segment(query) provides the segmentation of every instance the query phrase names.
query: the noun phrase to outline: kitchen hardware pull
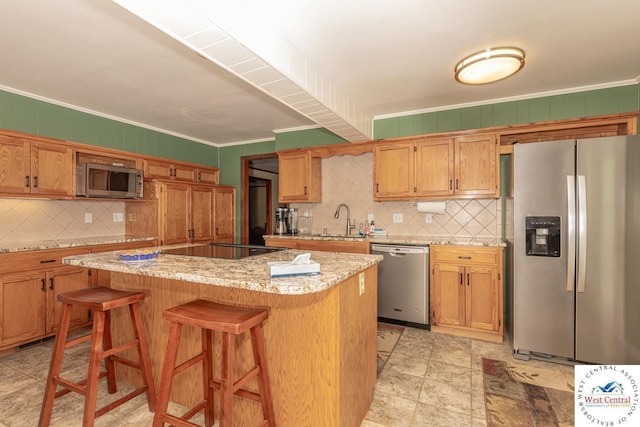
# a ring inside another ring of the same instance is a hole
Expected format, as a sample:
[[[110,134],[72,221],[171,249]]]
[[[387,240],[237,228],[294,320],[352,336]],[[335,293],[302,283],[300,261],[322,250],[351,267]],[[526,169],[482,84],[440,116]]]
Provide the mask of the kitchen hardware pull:
[[[304,195],[306,196],[308,191],[307,188],[307,186],[305,186],[304,189]]]
[[[460,286],[464,285],[463,284],[463,273],[459,273],[460,282]]]
[[[52,277],[48,280],[50,280],[50,284],[49,289],[53,290],[54,288],[54,278]]]
[[[376,183],[376,193],[380,192],[379,191],[379,183]]]
[[[198,172],[197,176],[197,180],[200,181],[201,181],[201,172]]]
[[[567,176],[567,231],[568,249],[567,260],[575,260],[576,249],[575,244],[575,226],[576,222],[575,211],[575,180],[573,176]],[[566,292],[573,292],[574,290],[575,262],[567,262]]]
[[[470,256],[458,256],[458,260],[459,259],[471,260],[473,258]]]
[[[38,176],[34,176],[34,182],[33,187],[36,188],[38,187]]]
[[[453,188],[453,181],[451,178],[449,181],[449,189],[452,190]]]
[[[470,286],[470,275],[471,274],[467,273],[467,286]]]
[[[25,187],[30,187],[30,176],[28,175],[26,176],[25,177]]]
[[[41,279],[42,287],[41,285],[41,290],[44,291],[46,290],[45,279],[43,279],[45,278]]]
[[[41,265],[42,264],[47,263],[51,263],[56,261],[55,259],[52,259],[48,260],[40,260]]]
[[[218,229],[218,227],[216,227],[215,230],[215,234],[218,235],[219,234]]]
[[[585,292],[586,272],[587,237],[587,212],[586,189],[585,175],[578,175],[578,244],[578,269],[577,280],[578,278],[577,292],[581,293]]]
[[[456,190],[460,189],[459,188],[459,179],[456,178]]]

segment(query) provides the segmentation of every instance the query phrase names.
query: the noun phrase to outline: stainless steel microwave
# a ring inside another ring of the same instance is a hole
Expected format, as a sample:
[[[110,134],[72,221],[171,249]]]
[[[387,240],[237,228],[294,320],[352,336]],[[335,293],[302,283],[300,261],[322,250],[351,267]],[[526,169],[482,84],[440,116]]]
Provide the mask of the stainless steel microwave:
[[[129,199],[142,198],[143,194],[143,171],[136,169],[114,165],[90,163],[82,163],[77,165],[76,170],[76,196],[114,198],[122,198]]]

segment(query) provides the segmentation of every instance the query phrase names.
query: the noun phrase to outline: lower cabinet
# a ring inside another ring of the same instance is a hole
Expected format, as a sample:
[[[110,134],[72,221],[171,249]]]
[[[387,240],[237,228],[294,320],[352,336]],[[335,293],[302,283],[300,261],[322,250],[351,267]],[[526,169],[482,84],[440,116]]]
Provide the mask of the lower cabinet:
[[[431,318],[432,331],[449,333],[497,342],[503,342],[503,283],[502,278],[503,252],[502,248],[451,246],[443,246],[433,245],[430,252],[431,278],[430,284]]]
[[[1,275],[0,280],[0,305],[2,312],[0,323],[0,348],[31,341],[56,332],[62,313],[62,305],[57,300],[57,295],[61,293],[89,287],[89,280],[88,269],[81,267],[70,266],[54,268],[50,270],[32,271]],[[80,326],[89,322],[89,311],[74,308],[72,314],[71,327]]]
[[[46,337],[57,332],[62,314],[62,305],[56,297],[61,293],[82,289],[98,285],[109,286],[110,273],[62,264],[62,257],[86,253],[119,250],[143,247],[155,245],[155,241],[141,241],[137,242],[102,245],[69,249],[58,249],[0,254],[0,350],[10,348]],[[74,307],[71,320],[71,327],[80,327],[90,322],[89,311]]]
[[[265,245],[267,246],[284,247],[292,249],[319,251],[323,251],[366,254],[370,254],[370,245],[368,241],[350,241],[301,239],[291,238],[269,237],[265,237]]]

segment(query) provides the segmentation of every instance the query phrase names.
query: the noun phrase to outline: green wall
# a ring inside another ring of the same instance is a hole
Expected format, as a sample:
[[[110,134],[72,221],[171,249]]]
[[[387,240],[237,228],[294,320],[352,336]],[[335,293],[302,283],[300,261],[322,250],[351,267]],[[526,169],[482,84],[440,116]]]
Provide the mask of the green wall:
[[[209,165],[218,167],[218,148],[187,139],[174,136],[86,113],[34,99],[0,90],[0,128],[91,145],[128,151],[143,154]]]
[[[499,103],[488,105],[463,108],[376,120],[374,124],[374,139],[395,137],[489,127],[582,117],[618,113],[638,111],[640,107],[639,84],[575,93]]]

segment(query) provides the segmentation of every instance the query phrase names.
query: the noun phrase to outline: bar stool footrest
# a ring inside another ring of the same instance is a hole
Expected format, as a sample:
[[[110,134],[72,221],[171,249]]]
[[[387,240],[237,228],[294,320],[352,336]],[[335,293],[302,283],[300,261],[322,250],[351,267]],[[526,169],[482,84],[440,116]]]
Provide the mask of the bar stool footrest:
[[[103,407],[95,411],[96,418],[104,414],[121,405],[143,393],[147,391],[148,387],[147,386],[143,386],[114,401]]]
[[[63,387],[63,389],[56,392],[55,397],[56,398],[60,397],[67,394],[71,392],[75,392],[82,395],[86,395],[86,386],[88,379],[86,378],[79,382],[75,383],[58,376],[59,377],[53,378],[56,385]],[[98,379],[103,378],[107,376],[107,371],[100,371]]]
[[[176,416],[167,413],[161,416],[162,420],[162,421],[168,423],[173,426],[178,427],[202,427],[197,424],[191,422]]]

